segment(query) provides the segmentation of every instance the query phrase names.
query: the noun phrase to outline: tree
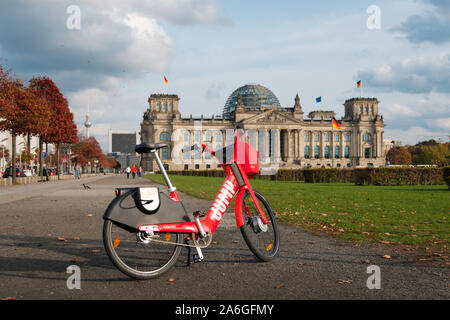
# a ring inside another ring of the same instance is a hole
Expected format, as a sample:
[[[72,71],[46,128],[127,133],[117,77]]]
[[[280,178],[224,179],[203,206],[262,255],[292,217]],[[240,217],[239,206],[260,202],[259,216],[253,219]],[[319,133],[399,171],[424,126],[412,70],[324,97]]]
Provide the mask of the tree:
[[[100,146],[95,137],[91,137],[81,141],[77,144],[73,146],[73,152],[74,154],[73,161],[76,165],[80,165],[83,169],[90,163],[91,167],[96,159],[99,163],[103,163],[106,157],[103,152]]]
[[[42,137],[42,141],[48,143],[54,143],[56,146],[56,160],[58,176],[59,178],[60,170],[60,149],[62,144],[74,144],[78,142],[77,129],[73,115],[70,111],[67,100],[62,94],[54,82],[49,77],[36,77],[30,80],[30,85],[37,93],[41,97],[45,98],[50,107],[51,113],[52,125]],[[41,145],[39,149],[43,149]]]
[[[395,165],[404,165],[411,164],[412,162],[412,158],[411,154],[406,147],[403,147],[397,146],[392,148],[388,151],[388,152],[386,156],[390,164]]]
[[[450,163],[450,143],[440,144],[442,143],[430,144],[431,143],[425,144],[421,143],[416,145],[409,148],[412,155],[413,164],[418,165],[433,165],[444,166]]]
[[[10,131],[12,136],[12,163],[13,171],[15,174],[16,160],[16,136],[26,134],[45,134],[50,124],[50,113],[46,100],[36,95],[33,89],[29,87],[25,87],[22,82],[9,76],[9,73],[0,68],[0,130]],[[14,173],[12,176],[13,183],[17,179]]]

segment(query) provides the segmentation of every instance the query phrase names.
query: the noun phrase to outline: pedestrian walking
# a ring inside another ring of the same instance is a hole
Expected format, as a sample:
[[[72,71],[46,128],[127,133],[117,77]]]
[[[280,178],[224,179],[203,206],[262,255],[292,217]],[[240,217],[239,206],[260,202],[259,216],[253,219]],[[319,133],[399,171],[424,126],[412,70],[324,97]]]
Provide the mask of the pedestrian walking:
[[[127,179],[129,179],[129,176],[131,172],[131,168],[128,166],[125,171],[127,175]]]
[[[136,167],[134,164],[131,168],[132,178],[135,179],[136,171]]]

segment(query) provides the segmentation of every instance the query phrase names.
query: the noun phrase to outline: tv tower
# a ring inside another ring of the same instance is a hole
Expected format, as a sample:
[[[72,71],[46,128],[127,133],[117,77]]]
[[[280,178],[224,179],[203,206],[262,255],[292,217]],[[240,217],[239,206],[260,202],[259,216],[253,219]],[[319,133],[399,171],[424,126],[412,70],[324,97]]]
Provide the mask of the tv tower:
[[[86,120],[84,124],[84,125],[86,128],[86,138],[87,140],[90,136],[90,128],[92,125],[92,123],[90,121],[89,111],[90,105],[90,97],[88,97],[88,103],[86,116]]]

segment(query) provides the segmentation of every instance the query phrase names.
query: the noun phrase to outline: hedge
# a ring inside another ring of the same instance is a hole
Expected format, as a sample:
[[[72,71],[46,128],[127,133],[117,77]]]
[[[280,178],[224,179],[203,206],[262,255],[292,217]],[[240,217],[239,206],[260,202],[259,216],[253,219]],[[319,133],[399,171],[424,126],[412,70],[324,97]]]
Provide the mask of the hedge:
[[[355,184],[360,185],[441,185],[445,183],[443,176],[443,172],[441,168],[363,168],[354,169]]]
[[[372,168],[340,169],[334,168],[298,169],[279,169],[275,175],[260,175],[254,178],[277,181],[303,181],[307,183],[328,183],[333,182],[354,183],[358,185],[441,185],[446,183],[450,186],[450,167],[444,168],[419,168],[415,167],[393,168]],[[169,174],[192,176],[219,177],[225,177],[225,172],[222,170],[184,170],[180,171],[168,171]]]

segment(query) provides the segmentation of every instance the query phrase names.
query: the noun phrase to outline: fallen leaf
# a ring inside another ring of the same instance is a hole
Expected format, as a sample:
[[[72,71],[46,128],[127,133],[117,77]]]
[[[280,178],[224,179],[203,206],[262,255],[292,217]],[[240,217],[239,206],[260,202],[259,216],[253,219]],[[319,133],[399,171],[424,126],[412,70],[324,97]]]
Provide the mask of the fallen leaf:
[[[174,282],[175,280],[175,278],[169,278],[168,282],[169,281],[170,282]]]
[[[384,255],[383,258],[387,259],[391,259],[391,256],[389,255]]]
[[[81,238],[77,236],[73,237],[73,240],[81,240]]]
[[[274,288],[279,289],[285,286],[283,284],[279,284],[281,285],[278,285]]]
[[[338,280],[338,283],[341,284],[350,284],[354,281],[352,280]]]
[[[98,253],[102,251],[98,249],[93,249],[95,250],[91,250],[91,252],[96,253]]]
[[[7,297],[5,298],[1,298],[0,300],[16,300],[16,297]]]
[[[60,241],[65,241],[67,240],[63,237],[58,237],[57,240]]]
[[[87,214],[88,217],[94,216],[91,214]]]

